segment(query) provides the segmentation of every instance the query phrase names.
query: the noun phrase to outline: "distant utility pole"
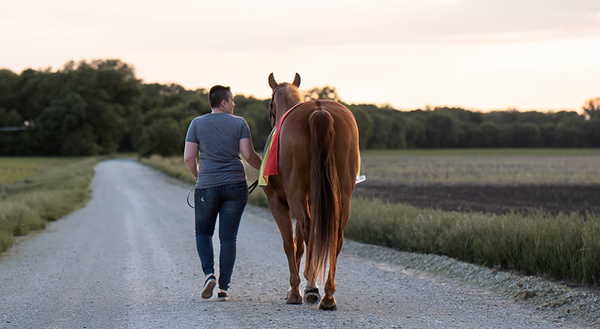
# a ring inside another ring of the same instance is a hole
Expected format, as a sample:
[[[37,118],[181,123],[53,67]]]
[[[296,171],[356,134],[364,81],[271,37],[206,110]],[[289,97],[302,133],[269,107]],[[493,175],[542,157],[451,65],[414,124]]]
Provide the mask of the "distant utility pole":
[[[33,120],[26,120],[24,123],[24,125],[19,127],[0,127],[0,131],[15,131],[26,130],[34,127],[34,125]]]

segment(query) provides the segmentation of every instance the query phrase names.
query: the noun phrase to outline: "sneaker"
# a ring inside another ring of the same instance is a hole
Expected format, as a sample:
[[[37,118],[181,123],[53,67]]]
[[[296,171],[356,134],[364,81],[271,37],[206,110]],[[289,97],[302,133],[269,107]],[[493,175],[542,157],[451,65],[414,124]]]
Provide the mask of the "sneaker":
[[[214,287],[215,287],[217,281],[216,280],[216,276],[215,278],[214,274],[210,274],[207,278],[205,282],[201,296],[204,299],[208,299],[212,296]]]
[[[218,300],[221,301],[227,301],[229,300],[229,296],[227,292],[225,291],[221,291],[219,292],[218,293]]]

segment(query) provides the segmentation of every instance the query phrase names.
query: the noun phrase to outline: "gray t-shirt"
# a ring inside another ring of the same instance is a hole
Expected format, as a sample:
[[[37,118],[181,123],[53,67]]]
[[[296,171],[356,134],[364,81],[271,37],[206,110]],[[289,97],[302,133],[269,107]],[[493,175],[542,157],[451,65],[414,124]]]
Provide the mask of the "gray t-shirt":
[[[243,118],[226,113],[209,113],[193,119],[188,129],[185,141],[199,144],[200,157],[199,170],[196,184],[196,188],[208,188],[222,185],[238,183],[242,181],[246,180],[245,172],[245,168],[241,159],[240,152],[239,143],[241,139],[251,138],[247,123]]]

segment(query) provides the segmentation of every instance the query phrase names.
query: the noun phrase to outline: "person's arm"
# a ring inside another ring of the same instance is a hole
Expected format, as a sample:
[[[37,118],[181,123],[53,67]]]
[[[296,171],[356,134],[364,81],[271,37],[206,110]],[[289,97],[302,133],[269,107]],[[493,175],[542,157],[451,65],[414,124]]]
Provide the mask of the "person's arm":
[[[254,150],[251,138],[245,138],[240,140],[240,149],[242,154],[248,163],[255,169],[259,170],[262,160],[258,153]]]
[[[198,144],[190,142],[186,142],[184,152],[184,161],[187,167],[193,175],[195,180],[197,180],[198,168],[198,166],[196,160],[196,156],[198,152]]]

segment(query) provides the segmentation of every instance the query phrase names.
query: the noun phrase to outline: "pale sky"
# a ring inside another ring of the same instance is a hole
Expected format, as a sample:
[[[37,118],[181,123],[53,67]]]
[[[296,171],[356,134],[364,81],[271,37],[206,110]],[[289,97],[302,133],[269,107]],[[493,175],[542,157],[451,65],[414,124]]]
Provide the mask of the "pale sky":
[[[69,61],[117,58],[135,67],[137,77],[147,83],[178,83],[188,89],[208,88],[216,84],[230,85],[234,93],[261,98],[271,97],[267,77],[273,71],[278,81],[292,81],[296,71],[302,76],[301,90],[328,85],[336,88],[341,99],[350,103],[388,104],[398,109],[409,110],[431,106],[455,106],[484,111],[514,108],[521,110],[580,110],[586,100],[600,96],[600,0],[594,0],[334,0],[275,1],[270,0],[234,1],[173,0],[169,1],[85,0],[0,0],[0,66],[18,73],[27,68],[57,70]]]

